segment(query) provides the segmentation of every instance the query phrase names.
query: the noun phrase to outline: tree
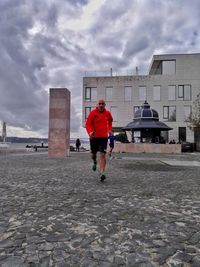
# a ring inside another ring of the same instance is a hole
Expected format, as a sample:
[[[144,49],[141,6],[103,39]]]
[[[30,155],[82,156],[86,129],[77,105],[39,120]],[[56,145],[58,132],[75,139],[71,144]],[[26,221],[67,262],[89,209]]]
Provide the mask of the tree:
[[[127,137],[125,132],[121,133],[120,132],[117,136],[116,134],[116,141],[118,141],[122,143],[126,143],[127,141]]]
[[[194,131],[194,128],[200,128],[200,92],[197,96],[196,100],[193,103],[193,109],[191,113],[188,118],[188,127],[192,130]]]

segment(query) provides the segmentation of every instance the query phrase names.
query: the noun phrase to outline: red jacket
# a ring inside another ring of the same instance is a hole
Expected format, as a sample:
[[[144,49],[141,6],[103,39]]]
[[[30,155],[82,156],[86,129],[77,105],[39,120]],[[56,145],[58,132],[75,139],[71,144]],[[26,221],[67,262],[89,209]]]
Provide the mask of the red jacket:
[[[102,111],[101,113],[97,107],[96,109],[92,110],[89,115],[86,122],[86,129],[88,134],[91,134],[89,133],[94,132],[94,138],[108,137],[108,133],[112,131],[112,123],[113,119],[111,114],[109,110],[104,109],[103,113]]]

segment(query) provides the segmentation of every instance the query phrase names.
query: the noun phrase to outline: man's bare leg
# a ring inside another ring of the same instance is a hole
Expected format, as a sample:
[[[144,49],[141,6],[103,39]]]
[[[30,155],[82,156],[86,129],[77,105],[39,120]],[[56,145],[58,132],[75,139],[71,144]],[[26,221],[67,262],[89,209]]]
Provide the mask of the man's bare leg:
[[[109,155],[110,158],[112,156],[112,152],[113,148],[110,148]]]
[[[99,152],[99,169],[101,177],[100,177],[102,182],[103,181],[104,181],[106,177],[105,178],[105,174],[104,171],[105,173],[106,162],[106,158],[105,153],[101,152]]]
[[[96,171],[97,163],[97,157],[96,153],[92,153],[91,156],[91,157],[93,161],[93,168],[92,166],[93,171]]]

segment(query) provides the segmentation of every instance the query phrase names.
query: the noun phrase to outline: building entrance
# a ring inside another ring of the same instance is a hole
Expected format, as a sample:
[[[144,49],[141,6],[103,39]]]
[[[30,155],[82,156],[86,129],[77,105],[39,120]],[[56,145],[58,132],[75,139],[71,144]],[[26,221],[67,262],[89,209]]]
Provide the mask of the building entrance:
[[[178,130],[178,135],[179,141],[184,141],[185,143],[186,139],[186,127],[179,127]]]

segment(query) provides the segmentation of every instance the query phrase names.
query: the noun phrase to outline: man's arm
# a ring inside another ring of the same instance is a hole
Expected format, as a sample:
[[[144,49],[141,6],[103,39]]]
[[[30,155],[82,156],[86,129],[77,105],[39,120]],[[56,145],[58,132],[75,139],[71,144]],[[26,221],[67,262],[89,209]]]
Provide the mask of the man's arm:
[[[112,125],[113,119],[111,114],[109,111],[108,125],[108,129],[109,133],[112,133]]]
[[[94,134],[93,121],[93,117],[92,113],[90,113],[86,121],[86,126],[85,124],[86,130],[87,132],[90,137],[91,138]]]

